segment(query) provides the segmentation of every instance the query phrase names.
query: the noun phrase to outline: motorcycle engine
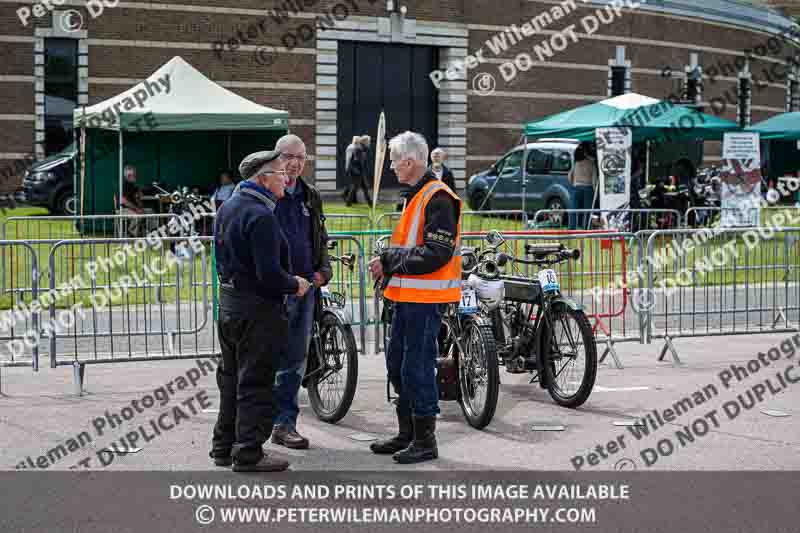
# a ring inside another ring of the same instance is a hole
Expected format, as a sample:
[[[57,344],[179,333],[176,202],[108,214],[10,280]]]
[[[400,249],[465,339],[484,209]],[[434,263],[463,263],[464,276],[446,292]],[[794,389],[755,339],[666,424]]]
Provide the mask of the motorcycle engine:
[[[503,281],[498,279],[494,280],[487,280],[475,274],[471,274],[467,281],[467,286],[475,290],[478,300],[490,310],[498,307],[503,302],[504,296],[504,285]]]

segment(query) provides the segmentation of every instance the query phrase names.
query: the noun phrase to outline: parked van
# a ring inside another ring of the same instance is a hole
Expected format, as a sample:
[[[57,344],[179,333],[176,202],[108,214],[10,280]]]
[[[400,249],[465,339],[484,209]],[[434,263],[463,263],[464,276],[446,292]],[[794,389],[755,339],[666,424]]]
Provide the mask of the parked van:
[[[54,215],[75,215],[77,211],[77,202],[73,186],[73,172],[77,154],[76,146],[74,142],[63,150],[36,163],[25,173],[23,181],[23,189],[26,204],[45,207]]]

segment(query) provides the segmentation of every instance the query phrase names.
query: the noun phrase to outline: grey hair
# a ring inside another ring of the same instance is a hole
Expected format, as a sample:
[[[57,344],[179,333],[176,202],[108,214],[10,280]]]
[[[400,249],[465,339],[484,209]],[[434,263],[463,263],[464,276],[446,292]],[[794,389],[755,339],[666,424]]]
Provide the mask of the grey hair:
[[[446,155],[446,154],[445,150],[440,147],[438,147],[431,151],[431,156],[436,153],[440,153]]]
[[[412,159],[427,164],[429,152],[429,149],[425,138],[420,134],[409,131],[407,131],[392,138],[389,142],[390,153],[394,152],[403,158]]]
[[[284,149],[295,144],[302,145],[305,151],[305,144],[299,136],[292,134],[287,134],[282,137],[276,142],[274,150],[283,152]]]
[[[130,164],[126,164],[123,168],[123,173],[127,173],[128,170],[136,170],[136,168],[134,165]]]

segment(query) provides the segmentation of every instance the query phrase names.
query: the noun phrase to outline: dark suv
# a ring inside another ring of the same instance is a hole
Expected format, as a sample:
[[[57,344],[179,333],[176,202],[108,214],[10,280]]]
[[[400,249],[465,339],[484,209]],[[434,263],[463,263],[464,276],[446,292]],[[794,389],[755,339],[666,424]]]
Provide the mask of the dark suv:
[[[62,151],[34,164],[25,174],[23,180],[23,190],[25,197],[25,203],[48,208],[51,214],[60,215],[76,215],[76,199],[73,186],[73,171],[77,153],[74,142],[68,146]]]
[[[541,209],[569,209],[575,188],[569,183],[568,176],[573,164],[575,150],[579,143],[569,139],[555,139],[528,143],[528,151],[526,185],[526,212],[533,213]],[[525,152],[522,146],[518,146],[504,156],[487,170],[470,177],[466,189],[467,200],[472,210],[515,210],[521,208],[522,160]]]

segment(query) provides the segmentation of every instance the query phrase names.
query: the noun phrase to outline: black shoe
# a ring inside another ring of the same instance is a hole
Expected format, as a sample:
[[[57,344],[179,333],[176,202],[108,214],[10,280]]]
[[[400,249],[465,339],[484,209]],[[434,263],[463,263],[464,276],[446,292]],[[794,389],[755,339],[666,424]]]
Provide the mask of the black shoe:
[[[414,417],[415,438],[411,444],[405,449],[394,454],[392,458],[400,464],[409,464],[421,462],[438,458],[438,450],[435,435],[435,428],[436,416],[429,416],[427,417]]]
[[[380,454],[393,454],[407,448],[413,439],[414,433],[414,428],[412,418],[410,414],[402,415],[397,410],[396,412],[399,428],[398,435],[389,439],[377,441],[371,444],[370,448],[373,453]]]
[[[233,471],[238,472],[276,472],[286,470],[289,466],[289,462],[281,459],[270,457],[266,454],[256,463],[233,463]]]
[[[233,463],[232,457],[228,456],[224,456],[222,457],[215,457],[213,458],[215,466],[222,467],[231,467]]]

